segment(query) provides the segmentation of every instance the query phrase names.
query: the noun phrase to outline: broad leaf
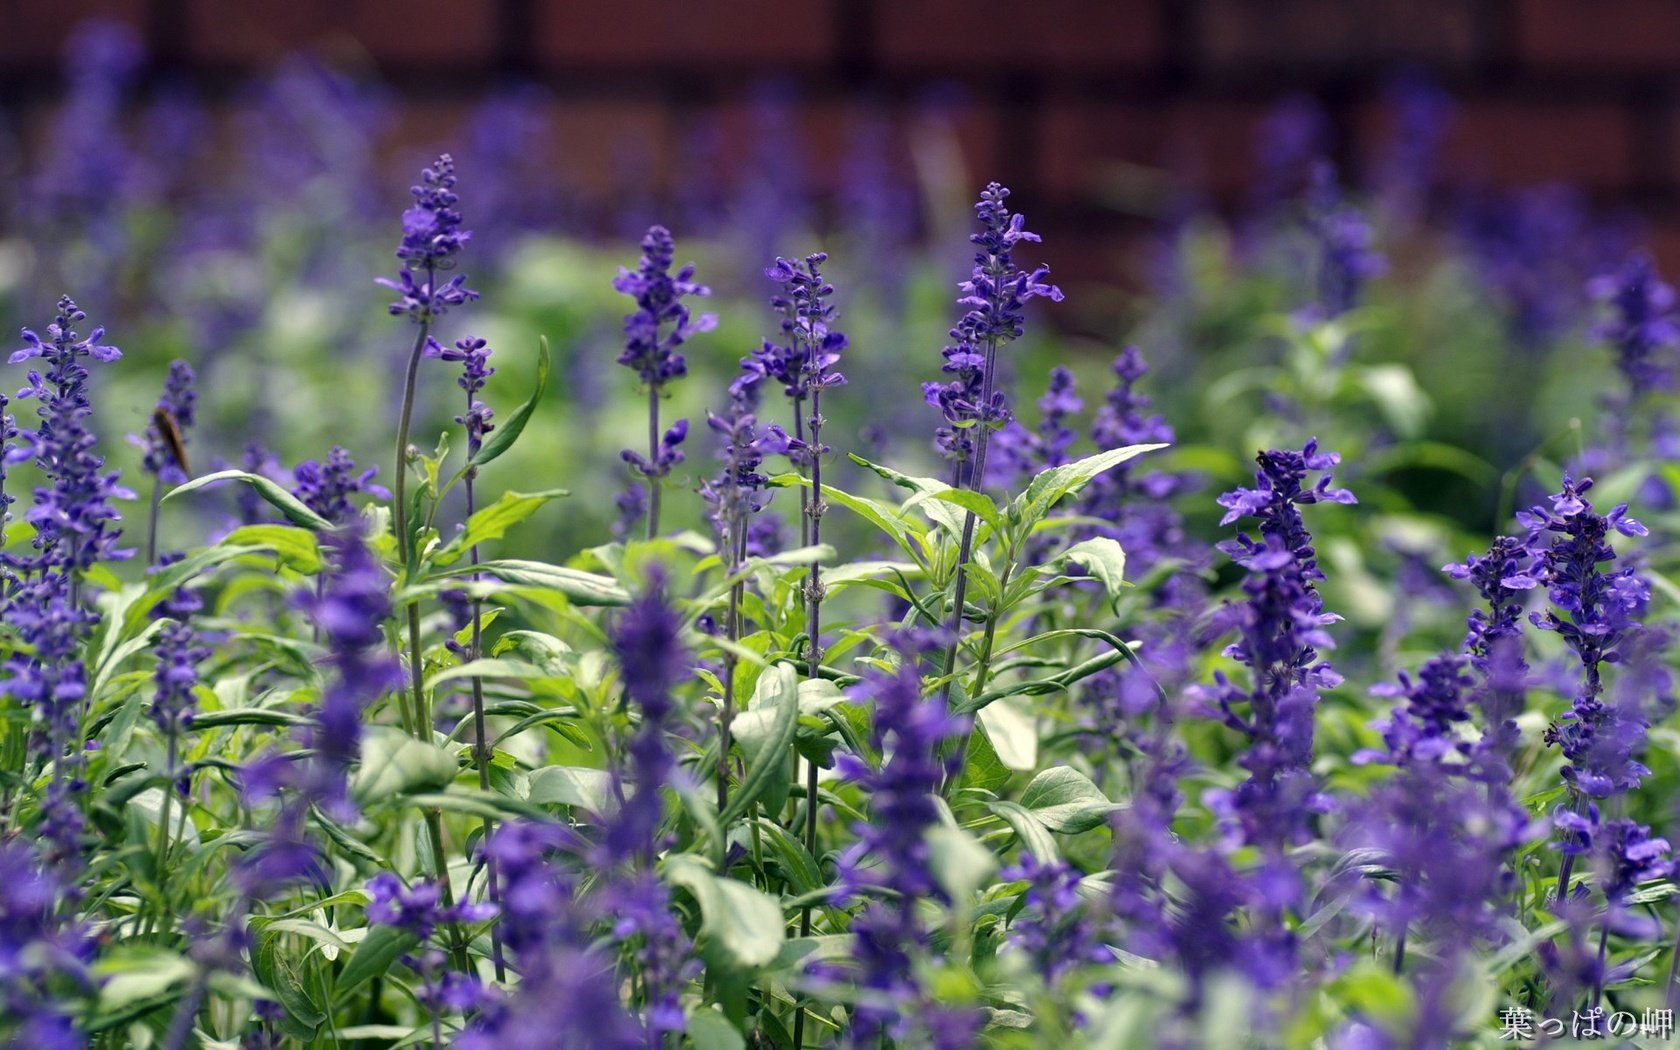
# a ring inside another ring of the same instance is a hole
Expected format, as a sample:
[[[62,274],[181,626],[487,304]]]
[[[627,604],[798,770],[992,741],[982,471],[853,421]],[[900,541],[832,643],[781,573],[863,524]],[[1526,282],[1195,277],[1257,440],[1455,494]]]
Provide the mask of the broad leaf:
[[[432,561],[439,566],[451,565],[467,555],[473,547],[488,541],[501,538],[507,530],[527,519],[548,502],[570,495],[567,490],[555,489],[531,493],[507,491],[494,503],[475,512],[468,520],[462,534],[432,555]]]
[[[778,902],[758,889],[733,879],[719,877],[698,858],[686,853],[667,857],[663,868],[669,881],[690,891],[700,906],[702,918],[700,936],[702,950],[716,963],[732,969],[753,969],[767,965],[775,959],[784,941],[784,918]]]
[[[166,501],[222,481],[235,480],[251,485],[263,499],[273,506],[295,524],[319,531],[331,529],[331,523],[310,509],[278,483],[268,477],[239,470],[223,470],[194,479],[173,489],[162,498]]]
[[[539,336],[537,379],[531,396],[492,431],[471,461],[472,466],[482,466],[495,460],[512,447],[529,421],[546,388],[551,370],[551,356],[546,336]]]
[[[1030,782],[1020,798],[1020,804],[1031,812],[1046,827],[1058,833],[1073,834],[1089,830],[1105,822],[1111,812],[1124,807],[1110,801],[1088,777],[1071,767],[1060,766],[1043,771]]]

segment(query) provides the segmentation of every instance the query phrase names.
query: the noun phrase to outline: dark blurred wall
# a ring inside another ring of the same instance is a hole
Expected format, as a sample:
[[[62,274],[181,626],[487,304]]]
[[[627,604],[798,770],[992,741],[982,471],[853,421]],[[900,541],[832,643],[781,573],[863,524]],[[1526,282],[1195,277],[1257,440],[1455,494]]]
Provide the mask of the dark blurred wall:
[[[793,102],[791,128],[814,191],[834,193],[845,177],[845,155],[865,112],[886,114],[898,161],[940,173],[941,155],[917,134],[932,109],[951,127],[971,184],[995,177],[1013,186],[1046,239],[1044,255],[1063,272],[1107,275],[1149,222],[1172,208],[1162,170],[1177,171],[1218,204],[1238,202],[1251,184],[1256,121],[1282,96],[1303,91],[1322,103],[1338,160],[1355,181],[1371,175],[1388,122],[1382,94],[1399,69],[1419,72],[1456,99],[1456,118],[1442,145],[1441,166],[1456,178],[1501,186],[1564,180],[1603,206],[1627,205],[1644,217],[1664,265],[1680,265],[1680,0],[659,0],[0,0],[0,103],[21,127],[57,96],[62,42],[81,18],[103,14],[137,26],[148,47],[147,84],[181,76],[214,92],[302,47],[381,76],[411,105],[400,133],[427,142],[491,86],[511,78],[531,78],[550,88],[556,136],[587,192],[607,195],[622,183],[626,154],[660,186],[737,175],[753,154],[745,140],[767,78]],[[717,140],[701,155],[687,132],[702,115],[714,116]]]

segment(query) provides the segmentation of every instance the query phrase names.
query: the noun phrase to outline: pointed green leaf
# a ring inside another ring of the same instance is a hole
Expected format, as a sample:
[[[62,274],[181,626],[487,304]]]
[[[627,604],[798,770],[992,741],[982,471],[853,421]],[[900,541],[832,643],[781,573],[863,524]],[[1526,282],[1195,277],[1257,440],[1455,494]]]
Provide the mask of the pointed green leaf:
[[[1088,777],[1074,768],[1059,766],[1041,772],[1030,782],[1020,798],[1020,804],[1027,809],[1046,827],[1058,833],[1076,834],[1098,826],[1108,819],[1109,814],[1123,807],[1110,801]]]
[[[699,858],[686,854],[678,854],[667,858],[663,869],[669,881],[690,891],[700,905],[702,918],[700,936],[703,951],[726,969],[753,969],[772,963],[784,942],[785,922],[779,902],[757,889],[736,880],[717,876]]]
[[[235,480],[251,485],[263,499],[272,505],[294,524],[319,531],[331,529],[331,523],[314,512],[275,481],[264,476],[239,470],[224,470],[199,477],[175,488],[162,498],[166,501],[222,481]]]
[[[1120,544],[1110,537],[1095,537],[1075,544],[1062,554],[1062,558],[1081,567],[1102,584],[1112,604],[1118,601],[1123,591],[1126,556]]]
[[[511,528],[525,520],[550,501],[570,495],[567,490],[555,489],[529,493],[505,491],[496,502],[475,512],[468,520],[462,534],[431,556],[434,564],[441,566],[453,564],[481,543],[500,538]]]
[[[537,383],[530,397],[492,431],[471,461],[472,466],[483,466],[498,458],[513,445],[529,421],[545,390],[551,371],[551,356],[546,336],[539,336]]]

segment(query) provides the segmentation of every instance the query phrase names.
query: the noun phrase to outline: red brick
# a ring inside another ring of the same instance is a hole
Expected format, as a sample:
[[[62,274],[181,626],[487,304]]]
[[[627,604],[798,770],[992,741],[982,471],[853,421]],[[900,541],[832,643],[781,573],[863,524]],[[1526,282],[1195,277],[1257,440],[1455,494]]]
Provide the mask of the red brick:
[[[496,41],[498,4],[492,0],[357,0],[348,17],[348,28],[381,64],[404,66],[483,62],[491,57]]]
[[[0,5],[0,58],[9,64],[18,63],[38,68],[61,66],[64,44],[85,20],[110,19],[128,23],[142,33],[147,7],[145,0],[65,0],[57,3],[34,0],[12,0]]]
[[[834,57],[835,13],[832,0],[621,0],[539,0],[534,33],[540,59],[561,68],[635,67],[646,64],[741,67],[749,71],[772,67],[805,67],[827,63]]]
[[[225,0],[187,0],[185,32],[194,57],[214,63],[243,64],[270,62],[294,50],[324,43],[334,36],[343,44],[343,4],[337,0],[287,0],[281,3],[229,3]]]
[[[1530,65],[1554,67],[1640,67],[1668,70],[1680,63],[1680,3],[1670,0],[1516,0],[1515,45],[1519,57]]]
[[[1025,6],[1013,0],[888,0],[875,5],[878,58],[889,68],[983,73],[989,70],[1035,68],[1048,72],[1071,71],[1087,72],[1152,64],[1161,56],[1163,32],[1159,4],[1150,0],[1040,0]]]
[[[1370,64],[1415,61],[1436,65],[1461,66],[1470,63],[1474,53],[1474,3],[1469,0],[1209,0],[1199,15],[1198,59],[1206,67],[1294,67],[1335,68],[1368,75]]]
[[[1624,189],[1633,179],[1633,127],[1628,112],[1610,104],[1547,102],[1544,106],[1521,100],[1472,100],[1461,103],[1443,145],[1443,164],[1459,178],[1485,179],[1496,184],[1515,185],[1562,181],[1597,190]]]

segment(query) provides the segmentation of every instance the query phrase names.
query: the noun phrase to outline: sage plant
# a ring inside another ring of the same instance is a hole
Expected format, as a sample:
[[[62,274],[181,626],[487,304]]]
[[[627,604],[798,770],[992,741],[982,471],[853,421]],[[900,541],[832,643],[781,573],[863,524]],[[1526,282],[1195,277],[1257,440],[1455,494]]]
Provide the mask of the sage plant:
[[[687,419],[680,420],[661,432],[659,406],[668,384],[687,375],[686,359],[679,349],[692,335],[715,328],[715,314],[692,315],[682,299],[710,295],[710,289],[693,281],[694,265],[687,265],[672,273],[675,251],[674,238],[664,226],[651,226],[642,240],[642,256],[634,272],[621,267],[612,287],[635,300],[637,309],[624,318],[625,347],[617,362],[635,371],[648,394],[648,449],[646,455],[626,448],[621,457],[646,483],[646,537],[651,540],[658,535],[663,482],[673,468],[685,459],[681,446],[687,435]],[[619,500],[627,521],[639,498],[632,496]]]
[[[1049,269],[1042,265],[1029,272],[1017,269],[1011,254],[1021,242],[1039,242],[1039,236],[1024,229],[1024,215],[1009,212],[1005,203],[1010,191],[996,182],[987,185],[974,209],[983,229],[969,236],[976,249],[971,277],[960,284],[958,304],[969,308],[949,334],[955,342],[942,351],[949,381],[923,383],[924,401],[941,411],[945,424],[935,433],[935,446],[952,465],[952,485],[958,488],[980,488],[985,477],[989,436],[1011,419],[1007,398],[997,385],[997,355],[1001,347],[1023,335],[1025,302],[1038,296],[1061,302],[1063,295],[1059,288],[1044,281]],[[947,706],[959,649],[976,517],[972,510],[965,513],[955,572],[951,612],[947,629],[953,638],[942,669],[946,679],[941,696]]]
[[[196,418],[197,393],[194,388],[195,376],[192,367],[184,360],[171,361],[165,386],[143,435],[135,440],[143,448],[142,467],[152,480],[146,547],[146,564],[151,565],[157,562],[157,528],[163,484],[178,485],[188,480],[190,475],[186,449]]]

